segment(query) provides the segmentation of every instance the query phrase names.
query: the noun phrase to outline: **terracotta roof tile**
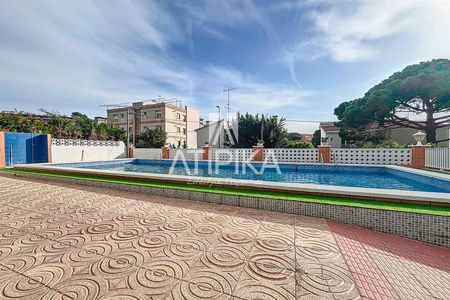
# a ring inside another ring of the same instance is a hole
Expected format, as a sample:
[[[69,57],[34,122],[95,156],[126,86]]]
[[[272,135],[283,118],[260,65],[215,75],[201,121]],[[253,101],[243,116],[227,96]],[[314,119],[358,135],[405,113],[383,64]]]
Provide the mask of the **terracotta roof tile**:
[[[338,132],[340,129],[341,128],[336,126],[335,127],[334,122],[321,122],[320,124],[320,128],[326,132]]]

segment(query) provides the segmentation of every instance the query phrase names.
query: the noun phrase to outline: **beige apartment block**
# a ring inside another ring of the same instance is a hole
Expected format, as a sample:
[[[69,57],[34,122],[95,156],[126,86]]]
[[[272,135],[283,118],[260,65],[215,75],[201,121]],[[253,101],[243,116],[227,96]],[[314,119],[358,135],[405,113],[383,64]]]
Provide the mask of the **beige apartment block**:
[[[162,128],[167,134],[167,143],[175,147],[182,147],[186,143],[188,148],[197,148],[197,139],[195,129],[200,128],[200,113],[195,109],[186,106],[176,105],[180,102],[148,101],[136,102],[129,106],[111,109],[107,109],[107,120],[108,124],[118,126],[127,130],[127,112],[130,108],[129,123],[129,133],[136,135],[147,129]]]

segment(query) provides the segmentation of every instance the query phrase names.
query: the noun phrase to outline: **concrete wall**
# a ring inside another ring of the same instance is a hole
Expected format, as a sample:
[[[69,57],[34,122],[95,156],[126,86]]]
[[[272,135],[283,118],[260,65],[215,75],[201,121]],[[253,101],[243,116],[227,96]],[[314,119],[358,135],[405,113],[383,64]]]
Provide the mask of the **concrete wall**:
[[[450,126],[446,126],[448,127],[443,127],[438,129],[436,133],[436,139],[439,140],[449,139],[450,137]],[[450,141],[448,140],[446,141],[445,141],[438,143],[438,146],[441,147],[450,148]]]
[[[186,138],[187,140],[187,147],[190,148],[195,148],[202,147],[202,145],[198,145],[197,140],[197,133],[198,132],[194,131],[200,127],[200,113],[198,110],[188,107],[186,107],[187,118],[186,122],[187,134]]]
[[[197,135],[197,144],[199,148],[203,147],[207,141],[211,147],[216,148],[224,148],[224,143],[225,139],[224,132],[224,121],[219,122],[212,122],[196,131]]]
[[[125,158],[126,156],[126,145],[121,141],[116,145],[72,145],[52,145],[52,162],[56,163],[69,162],[91,161],[112,160],[112,159]]]
[[[388,130],[387,135],[394,141],[401,144],[406,145],[412,145],[417,143],[412,135],[418,131],[417,129],[407,128],[395,128],[397,129],[392,129]]]
[[[342,144],[342,141],[340,135],[339,137],[339,132],[325,132],[322,128],[321,130],[321,138],[326,137],[328,137],[327,143],[326,144],[331,146],[331,148],[341,148]],[[323,142],[320,143],[323,144]]]
[[[395,129],[389,129],[388,134],[392,140],[402,144],[408,145],[412,145],[417,143],[412,135],[418,131],[417,129],[407,128],[397,128]],[[436,134],[436,140],[442,140],[450,138],[450,126],[437,129]],[[449,141],[444,141],[437,144],[440,147],[444,147],[449,148]],[[422,142],[425,143],[426,141]]]

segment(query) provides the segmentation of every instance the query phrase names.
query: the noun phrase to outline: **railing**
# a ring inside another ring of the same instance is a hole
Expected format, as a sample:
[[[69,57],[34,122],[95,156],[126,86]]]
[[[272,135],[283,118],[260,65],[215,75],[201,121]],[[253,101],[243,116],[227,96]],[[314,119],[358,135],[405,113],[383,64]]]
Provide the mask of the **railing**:
[[[450,148],[429,148],[425,150],[425,166],[427,167],[446,170],[450,170]]]
[[[211,151],[211,156],[210,156],[212,160],[227,161],[252,161],[253,157],[253,149],[241,148],[243,149],[232,149],[234,148],[226,149],[220,149],[212,148]]]
[[[68,139],[52,139],[52,145],[57,146],[120,146],[120,141],[115,141],[95,140],[88,140]]]
[[[149,159],[161,159],[162,157],[162,149],[160,148],[136,148],[134,149],[133,150],[133,156],[134,158]]]
[[[289,162],[318,163],[318,149],[308,149],[300,148],[296,149],[286,148],[275,148],[273,149],[264,149],[263,154],[263,160],[266,161]]]
[[[331,159],[332,163],[355,164],[377,164],[400,165],[411,165],[411,149],[388,149],[382,148],[366,149],[362,148],[356,149],[348,149],[332,148],[331,151]]]

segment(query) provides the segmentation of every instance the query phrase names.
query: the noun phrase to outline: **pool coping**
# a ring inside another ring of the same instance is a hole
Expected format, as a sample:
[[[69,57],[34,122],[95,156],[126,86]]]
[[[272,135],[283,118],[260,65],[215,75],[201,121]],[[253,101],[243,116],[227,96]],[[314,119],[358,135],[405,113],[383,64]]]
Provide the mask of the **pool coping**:
[[[23,165],[15,165],[14,169],[20,170],[51,171],[58,173],[74,174],[79,175],[89,175],[145,181],[153,181],[177,183],[192,185],[203,185],[248,190],[275,192],[284,192],[298,194],[306,194],[376,200],[408,202],[422,204],[427,204],[450,205],[450,194],[389,189],[360,188],[328,185],[309,184],[276,182],[220,178],[214,178],[179,175],[149,173],[116,171],[61,167],[55,166],[63,163],[43,163],[45,164]],[[450,182],[450,176],[442,174],[400,166],[386,165],[344,164],[322,164],[328,166],[336,166],[382,167],[409,173],[445,180]],[[111,161],[86,161],[82,163],[91,163],[131,161],[138,158],[130,158],[126,159],[119,159]],[[289,165],[312,165],[309,163],[279,163]],[[211,162],[207,160],[199,160],[199,162]],[[164,161],[173,161],[170,159],[164,159]],[[69,164],[78,162],[66,162]]]

